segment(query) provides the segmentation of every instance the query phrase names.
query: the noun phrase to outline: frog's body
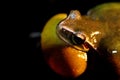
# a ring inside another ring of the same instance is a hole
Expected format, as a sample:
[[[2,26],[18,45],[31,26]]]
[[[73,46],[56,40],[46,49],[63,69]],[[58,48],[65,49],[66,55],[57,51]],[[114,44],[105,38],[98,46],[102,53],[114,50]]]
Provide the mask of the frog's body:
[[[70,32],[74,33],[73,34],[77,32],[82,33],[86,38],[86,40],[85,41],[92,45],[94,49],[98,50],[101,54],[109,54],[113,57],[116,64],[117,65],[119,74],[120,74],[120,3],[109,3],[104,5],[104,4],[92,9],[88,12],[88,15],[81,16],[79,12],[80,11],[75,10],[71,11],[71,12],[67,18],[60,22],[60,24],[58,26],[61,30],[63,27],[64,31],[67,30]],[[69,39],[70,34],[66,36],[66,33],[65,36],[63,34],[62,37],[66,41],[67,43],[67,41],[71,43]]]
[[[80,32],[86,36],[87,40],[95,49],[99,47],[99,46],[103,47],[103,46],[111,52],[113,50],[117,50],[119,53],[120,49],[120,36],[119,38],[120,34],[120,10],[118,13],[117,11],[118,17],[114,17],[117,15],[110,16],[109,18],[109,16],[105,16],[105,19],[92,19],[91,17],[87,16],[81,16],[79,12],[77,10],[75,11],[71,11],[70,15],[63,21],[61,21],[63,22],[59,25],[62,26],[64,27],[62,28],[69,29],[69,31],[76,32]],[[75,15],[80,17],[78,18],[74,17],[73,19],[71,16],[71,15]],[[113,18],[115,20],[110,20]],[[110,46],[111,45],[113,46]]]
[[[105,34],[106,30],[103,28],[100,27],[107,26],[105,24],[97,20],[90,19],[90,17],[88,16],[81,16],[79,12],[80,11],[74,10],[76,11],[71,11],[71,12],[67,18],[63,21],[61,21],[63,22],[59,24],[59,28],[61,26],[66,29],[69,29],[69,31],[74,32],[79,32],[85,35],[87,39],[88,42],[95,48],[97,48],[99,42],[102,37],[106,35]],[[71,15],[75,15],[76,17],[72,18]],[[79,18],[76,18],[77,16]]]

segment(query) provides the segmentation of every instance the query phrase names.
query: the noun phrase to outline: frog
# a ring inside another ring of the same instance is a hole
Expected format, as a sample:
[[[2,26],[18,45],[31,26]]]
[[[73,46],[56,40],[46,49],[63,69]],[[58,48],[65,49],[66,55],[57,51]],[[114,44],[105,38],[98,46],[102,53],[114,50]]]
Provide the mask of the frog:
[[[120,76],[120,2],[115,2],[117,3],[112,3],[102,4],[93,8],[88,11],[86,15],[81,15],[80,11],[78,10],[71,10],[67,17],[59,22],[59,23],[56,27],[56,31],[59,38],[69,45],[73,46],[76,49],[80,51],[86,52],[86,54],[89,50],[93,50],[95,51],[100,55],[102,55],[102,57],[108,58],[114,65],[119,76]]]

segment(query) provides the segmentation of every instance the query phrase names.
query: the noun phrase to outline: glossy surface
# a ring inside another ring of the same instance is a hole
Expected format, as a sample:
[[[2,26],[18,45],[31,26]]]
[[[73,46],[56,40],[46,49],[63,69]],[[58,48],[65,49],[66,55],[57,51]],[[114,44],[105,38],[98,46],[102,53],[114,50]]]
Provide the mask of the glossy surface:
[[[88,15],[81,15],[78,10],[72,10],[66,19],[59,23],[58,27],[57,25],[58,35],[62,40],[71,45],[74,45],[78,47],[83,48],[80,46],[86,46],[86,42],[87,43],[92,46],[95,50],[99,52],[100,55],[107,56],[106,58],[108,58],[110,62],[113,62],[115,67],[116,67],[118,73],[120,76],[120,3],[110,3],[106,4],[103,4],[98,6],[94,8],[89,11],[88,10]],[[72,39],[74,40],[71,40],[72,36],[77,36],[78,39],[79,40]],[[80,36],[75,35],[77,34],[75,33],[80,33]],[[76,41],[76,44],[74,44],[74,41]],[[84,51],[84,47],[83,50],[81,51]],[[90,47],[88,46],[87,46],[88,48]]]
[[[104,23],[101,23],[101,22],[90,19],[89,16],[84,16],[80,15],[79,11],[75,10],[72,10],[66,19],[64,20],[57,26],[58,36],[67,43],[72,45],[76,45],[76,46],[81,47],[81,45],[82,45],[86,42],[90,44],[92,47],[97,48],[99,42],[101,38],[105,35],[105,31],[104,28],[102,28],[104,25]],[[71,40],[71,38],[74,38],[71,36],[75,36],[73,37],[77,36],[78,40],[77,38],[78,41],[76,41],[76,44],[75,43],[74,41],[75,39]],[[74,15],[74,17],[70,17],[72,16]],[[78,34],[75,33],[79,33],[79,37]]]
[[[74,76],[74,78],[79,76],[86,70],[87,64],[86,59],[87,61],[87,57],[86,53],[79,51],[71,47],[59,47],[59,50],[58,48],[54,48],[54,51],[49,51],[52,52],[51,55],[48,56],[47,59],[46,59],[49,65],[52,69],[53,70],[58,74],[63,76],[66,77],[73,78]]]

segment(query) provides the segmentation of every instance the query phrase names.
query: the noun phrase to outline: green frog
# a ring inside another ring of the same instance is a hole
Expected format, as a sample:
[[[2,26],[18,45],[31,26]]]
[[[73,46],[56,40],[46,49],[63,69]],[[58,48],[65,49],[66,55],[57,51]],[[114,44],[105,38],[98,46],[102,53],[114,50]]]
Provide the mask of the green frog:
[[[105,56],[107,56],[112,63],[113,61],[116,68],[119,75],[120,75],[120,3],[118,2],[116,3],[109,3],[100,5],[93,8],[88,11],[87,15],[81,15],[81,13],[77,10],[71,10],[70,14],[63,20],[58,24],[57,29],[57,33],[60,38],[68,44],[72,46],[74,45],[74,48],[81,51],[86,52],[92,49],[98,52],[98,54]]]

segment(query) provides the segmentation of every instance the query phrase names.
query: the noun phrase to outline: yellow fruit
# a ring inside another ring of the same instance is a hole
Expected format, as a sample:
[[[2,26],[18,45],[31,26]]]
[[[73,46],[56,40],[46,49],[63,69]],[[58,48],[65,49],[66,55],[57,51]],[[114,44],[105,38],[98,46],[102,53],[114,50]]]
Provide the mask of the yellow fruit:
[[[41,35],[41,45],[44,56],[46,61],[52,70],[58,74],[65,77],[74,77],[74,78],[79,76],[80,75],[85,71],[87,63],[86,64],[87,57],[86,53],[79,51],[70,46],[65,44],[62,40],[60,40],[56,33],[56,27],[58,23],[62,20],[67,17],[67,15],[63,13],[59,14],[58,14],[54,16],[49,20],[48,21],[44,27],[44,28]]]
[[[86,57],[87,57],[85,53],[77,50],[73,48],[69,47],[60,47],[62,48],[57,48],[51,51],[50,52],[51,56],[50,54],[48,58],[47,56],[48,60],[47,58],[48,63],[53,70],[57,73],[63,76],[68,77],[77,77],[83,73],[85,71],[87,63],[86,65]]]

